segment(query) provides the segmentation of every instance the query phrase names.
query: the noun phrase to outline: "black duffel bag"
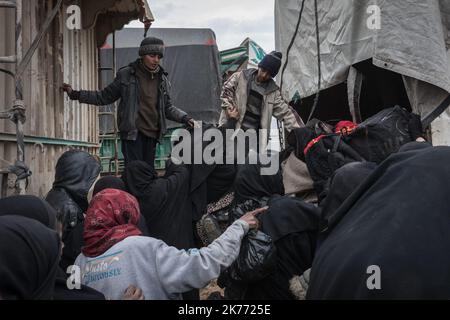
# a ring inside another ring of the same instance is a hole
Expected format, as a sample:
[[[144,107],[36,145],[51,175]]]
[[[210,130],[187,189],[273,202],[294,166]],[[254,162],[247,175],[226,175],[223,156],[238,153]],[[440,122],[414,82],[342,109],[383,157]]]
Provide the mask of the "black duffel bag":
[[[397,152],[402,145],[412,141],[409,133],[408,124],[412,114],[405,109],[397,105],[397,106],[383,110],[359,124],[357,128],[344,138],[346,143],[351,147],[367,161],[374,162],[378,164],[380,163],[393,153]]]

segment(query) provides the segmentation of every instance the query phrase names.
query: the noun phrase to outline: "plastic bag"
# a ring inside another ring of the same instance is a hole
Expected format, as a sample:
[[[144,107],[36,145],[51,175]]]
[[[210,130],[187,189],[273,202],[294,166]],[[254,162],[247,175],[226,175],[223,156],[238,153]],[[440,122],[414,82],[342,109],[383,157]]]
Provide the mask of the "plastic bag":
[[[275,271],[277,264],[276,253],[276,249],[270,236],[260,231],[252,230],[243,238],[240,251],[238,258],[230,267],[229,274],[232,279],[236,281],[247,282],[256,282],[266,277],[270,274]]]

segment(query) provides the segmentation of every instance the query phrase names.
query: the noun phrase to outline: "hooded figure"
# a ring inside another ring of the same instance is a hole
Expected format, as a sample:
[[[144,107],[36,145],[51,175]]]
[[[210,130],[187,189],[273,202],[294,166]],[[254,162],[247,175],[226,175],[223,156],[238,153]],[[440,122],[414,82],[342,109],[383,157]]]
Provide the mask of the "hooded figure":
[[[55,209],[57,213],[57,219],[62,223],[63,231],[62,240],[64,244],[63,252],[61,260],[61,266],[64,271],[68,266],[73,265],[73,263],[80,252],[83,241],[82,235],[83,229],[84,214],[88,206],[88,194],[94,183],[101,171],[101,167],[99,163],[93,156],[86,152],[78,150],[71,150],[64,153],[59,159],[56,166],[55,179],[53,187],[47,195],[46,199]]]
[[[386,159],[359,185],[333,215],[340,218],[335,220],[333,227],[326,231],[327,235],[317,252],[312,266],[309,288],[307,294],[307,299],[450,299],[450,294],[450,243],[448,235],[450,231],[450,221],[449,217],[450,197],[448,186],[450,179],[450,147],[435,147],[423,148],[427,143],[411,143]]]
[[[271,237],[276,249],[276,267],[274,271],[262,280],[248,285],[243,299],[248,300],[291,300],[295,298],[292,294],[289,288],[289,282],[292,277],[296,275],[301,275],[305,271],[311,267],[316,247],[317,235],[319,224],[319,217],[320,209],[313,205],[293,197],[281,196],[272,198],[269,202],[269,209],[258,217],[261,222],[261,231],[267,234]]]
[[[56,221],[56,210],[45,201],[35,196],[29,195],[19,195],[15,196],[11,196],[6,198],[0,199],[0,216],[20,216],[32,219],[41,223],[48,228],[60,233],[60,223]],[[86,286],[82,285],[80,289],[76,290],[71,290],[67,288],[67,280],[68,274],[58,266],[53,296],[53,300],[104,300],[104,296],[99,292]]]
[[[59,238],[56,232],[46,227],[41,222],[20,216],[8,215],[0,217],[0,299],[7,300],[16,300],[20,299],[31,300],[39,299],[48,300],[52,299],[55,285],[55,281],[58,269],[59,255],[60,247]]]
[[[101,178],[95,183],[95,185],[93,191],[93,196],[105,189],[109,188],[114,189],[125,191],[126,191],[126,187],[122,179],[119,178],[115,176],[105,176]]]
[[[261,175],[261,164],[246,164],[239,166],[234,184],[235,198],[235,203],[239,204],[244,202],[247,200],[258,200],[264,197],[270,197],[273,195],[284,195],[284,188],[281,170],[278,170],[276,174],[272,175]]]
[[[141,213],[145,218],[150,236],[163,240],[166,243],[179,249],[186,249],[194,247],[194,240],[193,217],[195,211],[192,200],[190,196],[190,171],[183,165],[178,166],[171,164],[167,169],[164,177],[157,177],[156,171],[149,165],[142,161],[135,161],[126,166],[123,178],[129,192],[138,199]]]
[[[353,162],[345,165],[338,169],[331,178],[330,183],[329,192],[328,194],[321,204],[321,229],[332,229],[341,217],[335,214],[339,208],[352,193],[377,167],[376,163],[370,162]]]
[[[270,211],[270,204],[273,197],[284,195],[284,187],[280,169],[275,175],[261,175],[262,163],[255,164],[247,164],[239,166],[234,184],[234,197],[232,209],[228,212],[229,224],[240,218],[245,212],[268,206]],[[252,260],[243,257],[251,256],[256,263],[251,267],[251,272],[259,278],[272,271],[274,265],[275,259],[273,240],[261,229],[251,234],[252,237],[244,240],[254,248],[258,243],[262,243],[258,249],[253,251],[241,249],[239,259],[242,261],[248,261]],[[235,263],[221,274],[218,281],[219,286],[225,289],[225,299],[244,299],[249,289],[252,285],[246,282],[255,282],[255,279],[248,279],[247,275],[243,276],[237,275],[242,273],[241,266]],[[244,268],[250,268],[248,262]],[[246,244],[245,249],[251,246]]]
[[[29,195],[16,195],[0,199],[0,216],[13,215],[21,216],[39,221],[40,222],[47,227],[56,231],[57,231],[57,227],[56,212],[54,208],[47,202],[35,196]]]

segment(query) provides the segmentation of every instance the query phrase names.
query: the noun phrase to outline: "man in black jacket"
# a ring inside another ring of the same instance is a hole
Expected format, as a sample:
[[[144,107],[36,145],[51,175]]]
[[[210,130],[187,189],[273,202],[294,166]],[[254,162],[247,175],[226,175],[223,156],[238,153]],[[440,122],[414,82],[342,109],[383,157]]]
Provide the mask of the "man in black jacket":
[[[141,43],[139,51],[140,58],[126,67],[121,68],[113,82],[103,90],[97,91],[73,90],[69,84],[63,84],[62,89],[69,94],[70,99],[89,104],[98,105],[107,105],[121,99],[118,109],[118,126],[121,136],[125,165],[132,161],[139,160],[147,162],[153,167],[157,142],[167,131],[166,118],[193,127],[195,121],[183,111],[173,106],[169,94],[169,83],[167,74],[159,64],[160,60],[164,54],[164,44],[162,40],[154,37],[147,37]]]

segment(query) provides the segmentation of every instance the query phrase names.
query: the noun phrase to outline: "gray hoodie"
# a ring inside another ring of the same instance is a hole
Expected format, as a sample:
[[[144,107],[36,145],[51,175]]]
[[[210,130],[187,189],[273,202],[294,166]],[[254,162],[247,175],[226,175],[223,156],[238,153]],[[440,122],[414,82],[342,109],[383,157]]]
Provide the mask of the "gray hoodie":
[[[182,250],[169,246],[162,241],[151,237],[137,236],[130,236],[113,246],[100,256],[93,258],[89,258],[80,253],[74,264],[81,268],[82,284],[93,288],[104,294],[107,299],[120,299],[128,286],[134,285],[142,289],[146,300],[181,299],[181,294],[194,288],[202,288],[211,280],[217,278],[222,270],[231,265],[238,256],[242,239],[249,229],[249,225],[245,221],[236,220],[222,235],[207,247],[199,249]]]

